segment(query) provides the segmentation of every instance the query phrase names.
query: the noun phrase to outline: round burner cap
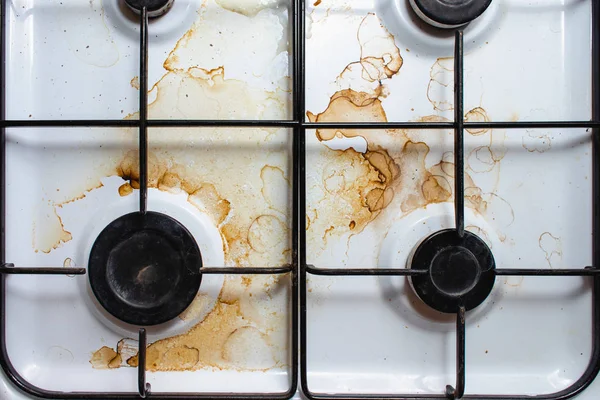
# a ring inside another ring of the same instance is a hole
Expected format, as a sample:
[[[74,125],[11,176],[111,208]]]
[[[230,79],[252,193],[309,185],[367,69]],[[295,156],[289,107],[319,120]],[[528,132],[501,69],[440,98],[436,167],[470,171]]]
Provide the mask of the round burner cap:
[[[428,272],[425,274],[411,277],[410,281],[413,288],[420,299],[431,307],[441,312],[455,313],[461,305],[468,311],[478,306],[485,300],[492,290],[495,280],[495,262],[490,249],[483,240],[473,233],[465,231],[463,237],[459,237],[458,233],[453,228],[436,232],[425,239],[416,249],[410,263],[410,268]]]
[[[174,1],[175,0],[125,0],[125,3],[135,12],[140,14],[143,7],[146,7],[148,15],[151,18],[160,16],[166,13],[171,7]]]
[[[489,6],[492,0],[410,0],[410,4],[419,17],[431,25],[441,28],[454,28],[470,22],[480,16]]]
[[[110,314],[127,323],[144,326],[160,324],[174,318],[186,309],[196,296],[201,282],[202,259],[198,245],[188,230],[176,220],[164,214],[153,212],[143,214],[136,212],[118,218],[109,224],[99,235],[91,249],[88,268],[89,281],[93,292],[98,301]]]

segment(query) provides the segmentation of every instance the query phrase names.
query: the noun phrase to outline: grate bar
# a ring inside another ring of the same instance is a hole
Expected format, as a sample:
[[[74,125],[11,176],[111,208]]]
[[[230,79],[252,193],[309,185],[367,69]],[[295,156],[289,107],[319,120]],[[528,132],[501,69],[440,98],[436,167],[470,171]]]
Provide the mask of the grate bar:
[[[600,270],[587,267],[584,269],[495,269],[495,274],[498,276],[600,276]]]
[[[465,345],[466,341],[465,328],[465,307],[460,306],[457,314],[456,325],[456,388],[449,385],[446,386],[446,396],[450,399],[460,399],[463,397],[465,389]]]
[[[249,274],[262,275],[279,274],[283,274],[288,273],[293,271],[292,265],[286,265],[286,266],[271,268],[242,267],[211,267],[201,268],[200,271],[203,274],[223,274],[238,275]]]
[[[85,268],[52,267],[19,267],[15,268],[13,263],[4,263],[0,268],[0,273],[5,274],[19,274],[42,275],[83,275],[87,272]]]
[[[347,122],[306,122],[295,120],[186,120],[182,119],[162,120],[146,119],[146,127],[241,127],[278,127],[285,128],[300,127],[306,129],[447,129],[454,129],[456,124],[452,122]],[[600,128],[600,122],[588,121],[492,121],[488,122],[463,122],[464,129],[525,129],[548,128]],[[134,128],[140,126],[140,120],[89,120],[10,120],[0,121],[0,127],[111,127]]]
[[[455,33],[454,66],[454,120],[455,124],[454,131],[454,179],[455,183],[454,194],[455,216],[455,226],[459,237],[464,237],[464,152],[464,130],[463,77],[463,31],[458,29]]]
[[[140,59],[139,84],[140,88],[139,107],[139,180],[140,187],[139,194],[139,210],[141,214],[145,214],[147,209],[147,194],[148,186],[147,167],[148,147],[147,124],[147,89],[148,79],[147,75],[148,71],[148,19],[147,8],[144,6],[141,11],[140,22]]]
[[[144,328],[140,328],[138,337],[139,342],[138,359],[138,393],[141,398],[146,398],[150,394],[151,388],[150,383],[146,382],[146,364],[147,342],[146,331]],[[142,10],[145,11],[145,6]]]
[[[305,270],[309,273],[314,275],[329,276],[380,276],[384,275],[391,276],[412,276],[423,275],[429,273],[425,270],[417,270],[397,268],[317,268],[312,265],[307,265]]]

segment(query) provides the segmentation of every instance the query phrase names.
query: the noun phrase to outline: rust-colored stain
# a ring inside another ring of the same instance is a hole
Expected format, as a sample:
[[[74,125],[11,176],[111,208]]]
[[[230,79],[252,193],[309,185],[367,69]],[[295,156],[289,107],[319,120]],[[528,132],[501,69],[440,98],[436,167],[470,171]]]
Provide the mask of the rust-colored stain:
[[[135,76],[135,77],[131,79],[130,84],[132,87],[138,90],[140,89],[139,77],[137,76]]]
[[[99,369],[110,369],[115,368],[120,366],[121,362],[121,357],[114,349],[104,346],[93,353],[90,359],[90,363],[94,368]]]
[[[278,128],[156,128],[149,130],[148,188],[175,194],[184,192],[189,203],[211,218],[221,237],[226,266],[253,266],[272,267],[291,263],[291,184],[289,178],[288,130]],[[193,320],[205,313],[204,319],[184,333],[151,343],[147,349],[147,369],[153,371],[193,370],[203,368],[262,370],[286,365],[288,328],[286,312],[287,298],[282,295],[290,285],[289,276],[226,276],[218,299],[210,299],[201,292],[179,319],[185,321]],[[286,119],[288,93],[284,89],[270,92],[251,86],[244,81],[226,78],[224,66],[206,70],[195,66],[183,70],[178,64],[178,51],[185,48],[193,54],[192,43],[196,43],[197,29],[194,25],[178,42],[163,64],[167,71],[150,90],[156,93],[156,98],[148,107],[149,117],[163,119],[248,119],[255,118]],[[130,196],[140,185],[138,150],[127,151],[114,166],[114,173],[124,181],[117,191],[120,196]],[[100,349],[102,356],[94,354],[94,368],[137,366],[137,353],[131,339],[123,339],[116,345],[112,359],[107,348]],[[237,2],[218,0],[217,4],[228,10],[250,17],[260,10],[239,8]],[[206,308],[214,300],[214,307],[206,313]],[[136,113],[125,118],[138,118]]]
[[[32,245],[36,253],[40,251],[44,253],[50,253],[51,251],[60,247],[65,243],[72,240],[72,234],[65,229],[63,222],[56,209],[57,205],[44,204],[39,210],[38,217],[33,224],[32,235]]]

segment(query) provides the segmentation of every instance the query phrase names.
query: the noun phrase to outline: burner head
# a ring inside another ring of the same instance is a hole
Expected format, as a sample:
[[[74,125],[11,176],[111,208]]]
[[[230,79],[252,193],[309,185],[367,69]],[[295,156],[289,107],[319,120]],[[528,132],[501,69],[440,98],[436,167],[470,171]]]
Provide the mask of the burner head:
[[[159,324],[174,318],[186,309],[197,294],[201,281],[201,254],[196,242],[188,230],[176,220],[166,215],[154,212],[143,214],[136,212],[121,217],[113,221],[100,233],[91,250],[88,268],[88,275],[92,290],[98,301],[110,314],[127,323],[146,326]]]
[[[162,15],[166,13],[171,7],[174,1],[175,0],[125,0],[125,2],[132,10],[138,14],[140,14],[143,7],[146,7],[149,18],[157,17]]]
[[[410,269],[428,271],[423,275],[410,277],[411,284],[421,300],[438,311],[448,313],[455,313],[461,305],[468,311],[478,306],[487,298],[493,287],[495,279],[495,262],[489,247],[481,239],[471,232],[466,231],[461,239],[454,228],[437,232],[426,238],[417,248],[411,260]]]
[[[433,26],[446,29],[453,28],[466,24],[480,16],[488,7],[492,0],[410,0],[410,4],[417,15],[426,22]]]

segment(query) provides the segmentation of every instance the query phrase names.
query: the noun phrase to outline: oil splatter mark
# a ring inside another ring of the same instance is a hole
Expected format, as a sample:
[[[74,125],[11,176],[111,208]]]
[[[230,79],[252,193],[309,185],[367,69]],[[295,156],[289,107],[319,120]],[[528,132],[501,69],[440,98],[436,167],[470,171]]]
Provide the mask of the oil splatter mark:
[[[253,86],[264,90],[289,89],[291,83],[289,79],[287,34],[287,7],[279,7],[279,0],[253,0],[249,1],[233,0],[206,0],[199,10],[199,17],[193,25],[179,40],[175,48],[170,52],[163,65],[167,71],[185,71],[193,67],[200,67],[206,70],[222,67],[229,72],[228,78],[241,80]],[[291,100],[291,93],[287,93],[287,101]],[[210,105],[209,110],[215,110]],[[266,75],[270,79],[263,79]]]
[[[490,122],[486,111],[482,107],[477,107],[467,112],[464,119],[466,123],[467,122],[477,123]],[[471,128],[465,130],[471,135],[476,136],[483,135],[490,130],[486,128]]]
[[[432,66],[430,70],[430,79],[427,90],[427,98],[436,111],[444,111],[453,110],[453,91],[451,90],[454,80],[454,59],[449,57],[438,58]]]
[[[504,279],[504,284],[510,287],[511,287],[515,288],[520,287],[523,282],[525,277],[523,276],[509,276]]]
[[[562,243],[559,237],[554,236],[549,232],[545,232],[540,235],[538,240],[539,248],[545,253],[545,257],[548,264],[553,269],[555,263],[562,261]]]
[[[57,6],[48,8],[51,10],[57,10],[56,16],[62,29],[59,30],[64,33],[64,38],[67,42],[70,50],[79,60],[87,64],[103,68],[107,68],[115,65],[118,61],[120,56],[118,48],[106,23],[105,16],[105,12],[101,1],[90,1],[88,7],[80,7],[69,9],[65,3],[54,0]]]
[[[529,130],[527,135],[523,135],[522,142],[522,147],[529,152],[533,152],[542,153],[551,149],[551,140],[548,134],[536,134]]]
[[[121,357],[114,349],[104,346],[92,354],[90,361],[89,361],[93,368],[98,369],[110,369],[115,368],[120,366],[121,362]]]
[[[269,205],[271,209],[284,214],[288,206],[287,205],[287,199],[283,196],[282,196],[280,191],[276,190],[278,188],[287,187],[291,187],[289,181],[285,176],[284,171],[280,168],[268,165],[265,165],[262,169],[260,175],[262,183],[261,192],[265,200]]]
[[[139,77],[137,76],[133,77],[130,82],[131,87],[132,87],[138,90],[140,89]]]
[[[189,370],[206,367],[242,369],[260,369],[274,367],[274,362],[266,366],[262,363],[257,367],[255,353],[265,358],[265,354],[272,358],[272,347],[263,345],[264,337],[257,329],[249,325],[241,310],[239,301],[235,300],[221,299],[211,313],[199,324],[186,333],[175,337],[155,342],[147,348],[147,370],[154,371]],[[126,361],[131,366],[137,367],[138,360],[136,355]],[[262,342],[253,340],[258,336]]]
[[[473,143],[478,143],[468,152],[466,166],[471,171],[475,173],[486,173],[490,172],[496,168],[504,157],[506,153],[505,141],[506,137],[505,131],[501,130],[491,130],[483,128],[467,129],[467,131],[473,138],[468,142]],[[465,121],[470,122],[489,122],[490,119],[485,110],[479,106],[465,113]]]
[[[488,192],[484,193],[480,188],[473,186],[469,186],[465,185],[465,204],[489,220],[494,222],[494,225],[501,229],[508,227],[513,223],[515,218],[514,211],[509,203],[503,198],[497,194]],[[500,231],[501,236],[501,240],[504,240]]]
[[[36,217],[34,221],[32,232],[32,242],[35,253],[40,251],[44,253],[49,253],[53,250],[61,246],[72,239],[72,234],[66,230],[61,219],[56,210],[56,206],[47,203],[38,208]]]
[[[338,93],[350,88],[360,98],[354,99],[356,103],[363,105],[367,102],[385,95],[383,81],[391,78],[398,73],[403,64],[403,60],[393,37],[375,14],[369,13],[364,17],[359,25],[357,33],[357,40],[360,47],[360,57],[358,61],[348,64],[337,78],[336,82]]]
[[[72,268],[76,267],[76,263],[70,258],[66,258],[63,262],[63,267],[68,268]],[[73,277],[76,275],[68,274],[66,275],[69,277]]]
[[[494,158],[491,150],[489,146],[478,146],[469,153],[467,160],[468,168],[472,171],[476,173],[484,173],[492,171],[495,166],[497,162]]]

